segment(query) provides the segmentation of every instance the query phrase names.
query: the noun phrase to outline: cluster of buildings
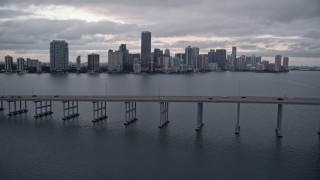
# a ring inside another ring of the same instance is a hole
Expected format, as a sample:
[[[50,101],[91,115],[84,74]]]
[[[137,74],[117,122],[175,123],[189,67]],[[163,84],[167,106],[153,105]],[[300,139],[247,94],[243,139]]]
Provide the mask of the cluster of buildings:
[[[2,71],[7,72],[16,72],[20,73],[27,72],[41,72],[42,70],[42,63],[39,61],[40,60],[27,58],[25,59],[21,57],[17,58],[17,62],[18,63],[14,64],[12,56],[6,55],[8,56],[5,56],[4,70]]]
[[[130,53],[125,44],[121,44],[118,50],[108,50],[108,62],[107,67],[109,73],[119,73],[128,72],[139,73],[143,72],[156,73],[181,73],[190,72],[213,71],[222,71],[226,70],[235,71],[252,71],[275,72],[288,72],[289,58],[279,55],[275,56],[275,62],[273,63],[265,60],[261,60],[261,56],[250,56],[242,55],[237,57],[237,47],[232,47],[232,51],[231,55],[227,55],[226,49],[212,49],[205,54],[200,54],[200,49],[197,47],[187,46],[184,52],[171,55],[169,49],[162,50],[158,48],[154,48],[153,53],[151,47],[151,32],[147,31],[143,31],[141,34],[141,53]],[[53,40],[50,44],[50,72],[67,72],[70,70],[68,42],[64,41]],[[100,54],[94,53],[87,55],[86,72],[93,73],[97,73],[101,72]],[[37,60],[18,58],[17,61],[17,72],[24,72],[26,68],[37,67],[37,72],[41,72],[41,63]],[[13,59],[9,56],[5,56],[5,72],[10,72],[12,69]],[[75,68],[78,73],[84,68],[79,55],[76,60]]]

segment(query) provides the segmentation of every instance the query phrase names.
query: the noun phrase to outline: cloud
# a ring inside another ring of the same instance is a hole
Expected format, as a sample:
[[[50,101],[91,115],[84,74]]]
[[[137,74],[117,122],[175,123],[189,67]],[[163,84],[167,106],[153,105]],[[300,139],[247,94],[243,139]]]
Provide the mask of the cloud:
[[[109,49],[117,49],[121,43],[126,43],[131,52],[139,52],[141,31],[148,30],[152,32],[153,48],[170,48],[172,53],[183,52],[185,47],[189,45],[199,47],[202,54],[210,49],[225,48],[230,52],[232,46],[237,46],[239,53],[274,56],[274,53],[283,53],[290,56],[320,57],[319,45],[320,31],[320,0],[270,0],[266,1],[256,0],[230,0],[226,1],[216,0],[202,0],[198,1],[184,0],[141,0],[137,1],[127,0],[95,0],[87,1],[83,0],[77,1],[53,0],[1,0],[0,5],[0,50],[5,51],[12,50],[21,52],[32,51],[34,55],[38,53],[43,57],[49,46],[49,42],[55,39],[64,39],[69,43],[70,55],[72,60],[77,54],[92,51],[97,51],[104,53]]]

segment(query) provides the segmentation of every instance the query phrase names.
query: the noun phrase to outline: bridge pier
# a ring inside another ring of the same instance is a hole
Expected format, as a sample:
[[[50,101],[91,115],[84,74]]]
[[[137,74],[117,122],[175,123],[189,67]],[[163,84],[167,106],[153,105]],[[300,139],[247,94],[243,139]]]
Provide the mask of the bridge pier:
[[[0,103],[0,111],[3,111],[4,110],[3,105],[3,100],[1,100]]]
[[[93,105],[93,119],[92,121],[93,123],[101,121],[107,118],[106,111],[106,101],[102,101],[96,102],[94,100]]]
[[[197,105],[197,126],[195,130],[196,131],[200,131],[202,128],[204,124],[203,123],[203,102],[199,102]]]
[[[78,101],[63,101],[63,116],[62,120],[67,120],[72,118],[77,117],[81,114],[78,113]]]
[[[237,121],[235,130],[235,134],[239,134],[240,132],[240,127],[239,123],[240,119],[240,103],[237,103]]]
[[[282,136],[282,118],[283,106],[282,104],[278,104],[277,120],[277,129],[275,129],[276,133],[276,134],[280,139]]]
[[[53,114],[52,109],[52,102],[50,101],[34,101],[35,105],[35,113],[34,117],[37,118],[50,115]]]
[[[27,107],[27,101],[23,101],[18,101],[18,108],[17,105],[17,101],[8,101],[9,111],[8,116],[11,116],[24,113],[28,112]],[[14,105],[14,109],[12,112],[11,107],[11,103],[15,104]],[[23,105],[22,102],[24,102],[24,107],[23,109]],[[3,105],[4,104],[0,105],[3,106]],[[2,108],[3,110],[3,107]]]
[[[160,102],[160,123],[158,127],[161,128],[165,127],[169,122],[168,117],[168,108],[169,110],[168,102]]]
[[[125,102],[125,120],[124,124],[125,126],[130,124],[136,121],[137,121],[136,114],[136,102]]]

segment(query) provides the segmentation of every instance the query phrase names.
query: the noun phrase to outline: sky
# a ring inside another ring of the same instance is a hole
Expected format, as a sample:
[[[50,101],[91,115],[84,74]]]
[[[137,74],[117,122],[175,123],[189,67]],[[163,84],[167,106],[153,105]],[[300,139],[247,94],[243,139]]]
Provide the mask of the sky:
[[[320,0],[177,0],[75,0],[71,1],[63,0],[0,0],[0,55],[4,62],[4,56],[10,55],[16,58],[21,57],[38,59],[43,62],[49,62],[49,43],[53,40],[66,40],[69,45],[69,60],[74,62],[78,55],[82,55],[82,61],[86,61],[88,53],[99,53],[102,62],[107,62],[107,53],[109,49],[117,50],[120,44],[127,44],[127,49],[133,53],[140,53],[140,43],[141,31],[150,31],[152,35],[152,48],[170,49],[171,53],[184,52],[185,47],[190,46],[200,47],[200,53],[206,53],[211,49],[217,49],[222,48],[227,49],[227,54],[231,54],[231,46],[237,46],[238,55],[253,55],[267,57],[273,57],[278,54],[284,56],[295,57],[307,65],[312,61],[312,65],[320,65]]]

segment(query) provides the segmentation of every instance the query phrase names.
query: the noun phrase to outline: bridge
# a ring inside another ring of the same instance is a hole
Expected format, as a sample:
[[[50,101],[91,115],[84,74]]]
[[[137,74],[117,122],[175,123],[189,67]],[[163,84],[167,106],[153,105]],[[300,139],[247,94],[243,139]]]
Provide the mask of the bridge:
[[[93,123],[106,119],[108,117],[106,111],[106,102],[125,102],[125,120],[124,125],[128,125],[137,121],[136,112],[136,106],[137,102],[155,102],[160,103],[160,119],[159,128],[166,126],[169,122],[169,102],[180,103],[197,103],[197,120],[196,131],[200,131],[203,125],[203,103],[233,103],[237,104],[237,117],[235,130],[235,134],[240,134],[240,105],[249,103],[254,104],[275,104],[278,106],[277,117],[277,126],[275,130],[278,137],[282,137],[282,117],[283,105],[320,105],[320,98],[290,97],[272,97],[250,96],[98,96],[78,95],[74,96],[70,95],[5,95],[0,98],[0,111],[4,111],[4,102],[8,102],[8,116],[15,116],[15,115],[28,112],[27,105],[27,101],[32,101],[35,105],[35,118],[39,118],[53,114],[52,107],[52,101],[63,102],[63,115],[62,120],[67,120],[79,116],[78,107],[78,102],[92,102],[93,106],[92,113],[93,111]],[[318,134],[320,135],[320,126]]]

